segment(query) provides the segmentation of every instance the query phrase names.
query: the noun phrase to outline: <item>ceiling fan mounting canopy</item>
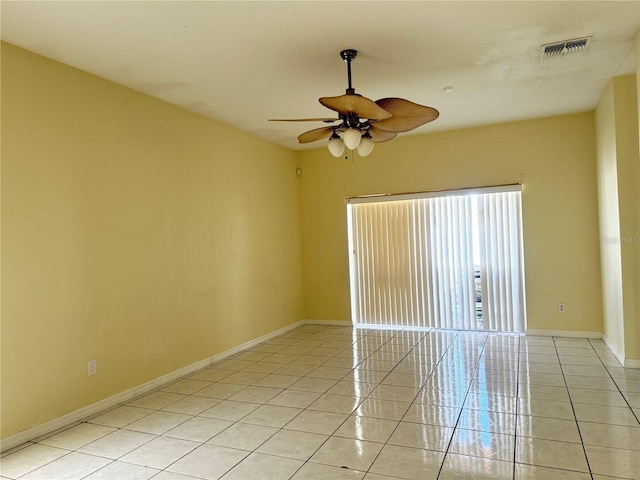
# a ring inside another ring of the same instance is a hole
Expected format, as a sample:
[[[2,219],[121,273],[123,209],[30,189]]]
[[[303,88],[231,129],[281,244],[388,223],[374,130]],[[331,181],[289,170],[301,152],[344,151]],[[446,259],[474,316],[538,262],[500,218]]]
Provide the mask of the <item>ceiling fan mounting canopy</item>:
[[[340,56],[345,62],[349,62],[354,60],[356,58],[358,51],[353,49],[345,49],[340,52]]]
[[[326,123],[341,122],[335,125],[318,128],[303,133],[297,137],[301,144],[329,138],[329,149],[334,156],[341,156],[345,145],[352,150],[357,148],[362,157],[368,155],[373,147],[373,143],[380,143],[396,137],[398,133],[412,130],[437,118],[440,114],[436,109],[418,104],[404,99],[392,97],[373,101],[356,93],[352,86],[351,63],[357,56],[357,49],[345,49],[340,52],[340,56],[347,64],[348,86],[344,95],[333,97],[320,97],[319,102],[326,107],[338,113],[338,118],[280,119],[273,119],[273,121],[321,121]]]

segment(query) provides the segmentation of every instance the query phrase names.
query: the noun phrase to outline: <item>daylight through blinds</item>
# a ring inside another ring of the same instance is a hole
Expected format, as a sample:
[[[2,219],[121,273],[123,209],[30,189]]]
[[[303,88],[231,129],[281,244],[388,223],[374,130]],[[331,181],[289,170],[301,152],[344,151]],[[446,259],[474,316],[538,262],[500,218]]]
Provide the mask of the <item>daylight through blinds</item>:
[[[525,310],[521,215],[521,192],[510,190],[481,193],[457,192],[418,198],[366,202],[362,201],[348,203],[352,315],[355,324],[394,325],[472,330],[510,331],[521,332],[525,330]]]

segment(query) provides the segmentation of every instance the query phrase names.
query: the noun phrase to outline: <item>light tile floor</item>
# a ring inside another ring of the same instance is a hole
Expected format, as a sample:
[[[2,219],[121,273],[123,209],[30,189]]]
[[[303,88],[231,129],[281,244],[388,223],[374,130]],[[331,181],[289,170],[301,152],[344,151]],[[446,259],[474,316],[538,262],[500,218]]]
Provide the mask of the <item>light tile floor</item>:
[[[471,332],[355,329],[343,327],[306,325],[122,405],[5,453],[0,460],[0,471],[3,479],[114,479],[119,480],[268,479],[431,480],[484,478],[501,479],[640,479],[640,370],[622,368],[601,340],[532,337]]]

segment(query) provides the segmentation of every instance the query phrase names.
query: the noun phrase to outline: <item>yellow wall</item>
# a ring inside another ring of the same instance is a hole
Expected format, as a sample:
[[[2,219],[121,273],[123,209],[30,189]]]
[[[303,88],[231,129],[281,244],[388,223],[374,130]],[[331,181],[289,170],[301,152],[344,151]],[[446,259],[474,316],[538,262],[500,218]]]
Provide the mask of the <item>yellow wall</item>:
[[[636,65],[636,122],[638,126],[638,168],[640,168],[640,70],[640,29],[635,37]],[[635,196],[635,200],[632,199],[633,204],[636,205],[635,218],[637,228],[635,234],[640,240],[640,172],[637,185],[636,183]],[[636,303],[636,342],[637,348],[635,358],[640,360],[640,294],[635,295]],[[637,291],[640,291],[640,244],[636,256]]]
[[[615,114],[613,98],[613,84],[612,81],[607,87],[596,109],[597,157],[600,239],[603,312],[603,332],[606,337],[617,349],[621,355],[625,356],[624,343],[622,271],[620,233],[618,195],[618,175],[616,159],[615,120]]]
[[[305,308],[308,319],[350,320],[346,211],[345,197],[367,194],[427,191],[523,182],[523,216],[528,328],[535,330],[559,330],[601,332],[602,328],[594,119],[593,113],[579,114],[423,135],[399,137],[390,142],[376,145],[372,154],[366,158],[336,159],[324,148],[300,153],[303,245],[304,256]],[[567,313],[558,313],[558,303],[566,303]]]
[[[638,150],[638,118],[636,94],[636,79],[634,75],[613,78],[616,122],[619,203],[620,207],[620,231],[622,239],[621,251],[622,255],[622,272],[625,342],[625,358],[630,359],[640,359],[640,310],[638,310],[638,299],[640,295],[640,203],[638,203],[640,187],[640,158]]]
[[[228,349],[304,318],[298,180],[295,174],[295,153],[237,130],[7,44],[2,46],[2,437],[9,436]],[[98,376],[87,377],[87,360],[98,359]]]
[[[638,116],[636,92],[636,79],[634,74],[612,78],[596,109],[597,154],[600,206],[602,273],[604,311],[604,334],[623,357],[633,360],[640,358],[640,310],[638,301],[640,289],[640,160],[638,144]]]

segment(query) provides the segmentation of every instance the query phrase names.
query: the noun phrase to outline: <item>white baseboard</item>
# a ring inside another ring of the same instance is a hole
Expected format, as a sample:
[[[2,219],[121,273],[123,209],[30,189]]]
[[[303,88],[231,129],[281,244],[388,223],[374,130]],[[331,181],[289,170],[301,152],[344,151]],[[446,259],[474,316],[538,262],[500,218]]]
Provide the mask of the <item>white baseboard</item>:
[[[303,321],[304,324],[313,325],[320,325],[335,326],[348,327],[352,327],[353,325],[351,321],[337,320],[318,320],[308,319]]]
[[[610,351],[614,354],[615,358],[619,361],[622,366],[626,368],[640,368],[640,359],[631,359],[625,358],[624,354],[622,354],[614,344],[607,336],[603,334],[602,338],[604,342]]]
[[[44,436],[92,416],[98,413],[109,409],[185,376],[195,372],[249,348],[283,334],[304,324],[311,323],[312,321],[301,320],[264,335],[223,352],[194,363],[142,384],[66,414],[62,416],[14,434],[0,440],[0,451],[5,451],[40,437]],[[334,325],[338,322],[313,321],[314,324]]]
[[[0,450],[4,451],[34,439],[48,434],[118,405],[173,381],[207,367],[213,362],[208,358],[177,370],[150,381],[71,412],[62,416],[17,433],[1,440]]]
[[[591,338],[600,339],[604,336],[601,332],[589,331],[577,331],[555,330],[531,329],[526,329],[526,336],[564,337],[569,338]]]
[[[607,336],[603,334],[602,339],[609,350],[613,353],[615,357],[621,365],[625,366],[625,361],[624,356]]]

